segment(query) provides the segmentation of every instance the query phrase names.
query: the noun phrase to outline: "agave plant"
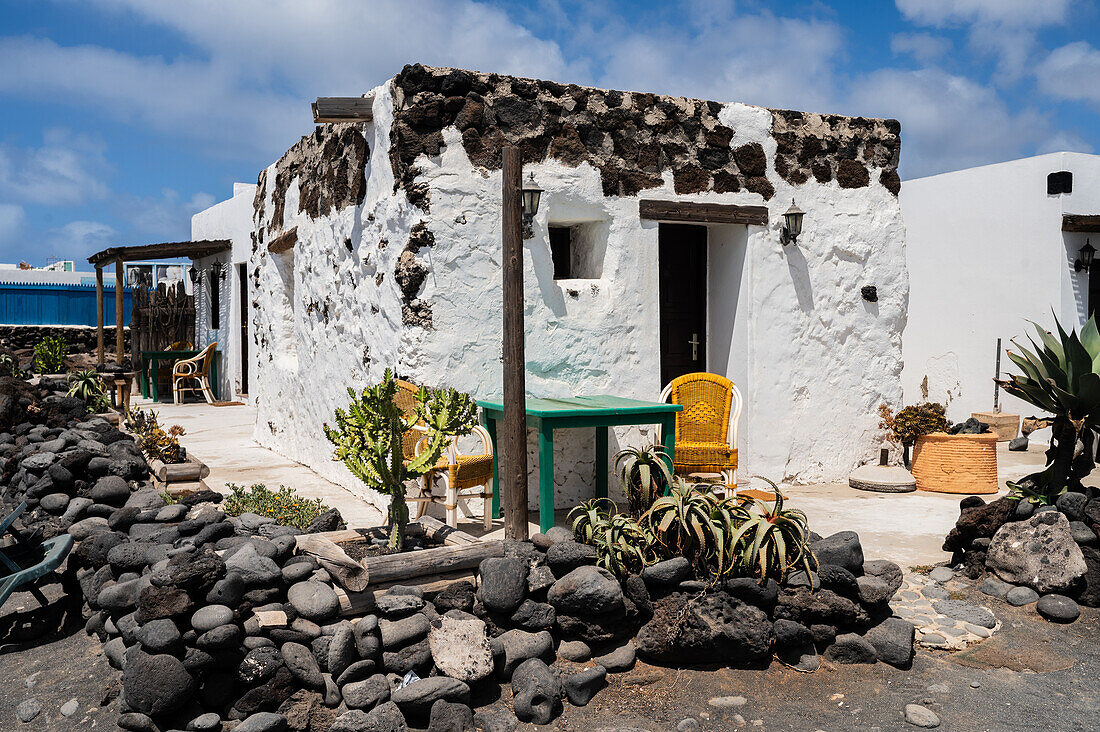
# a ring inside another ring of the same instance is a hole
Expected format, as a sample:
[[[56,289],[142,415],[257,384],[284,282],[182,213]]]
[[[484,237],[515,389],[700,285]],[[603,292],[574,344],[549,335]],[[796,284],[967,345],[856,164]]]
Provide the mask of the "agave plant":
[[[774,505],[755,499],[742,503],[745,508],[744,519],[730,539],[732,550],[737,556],[736,566],[744,574],[757,577],[762,581],[770,577],[782,582],[792,567],[798,566],[809,573],[817,568],[816,558],[808,545],[809,539],[808,521],[804,512],[798,509],[784,508],[784,500],[775,483],[761,476],[754,476],[763,480],[771,486],[776,496]]]
[[[680,481],[672,485],[668,494],[656,499],[639,523],[653,533],[656,542],[671,556],[684,556],[702,573],[710,572],[709,564],[713,561],[718,575],[726,574],[732,567],[730,538],[743,518],[744,510],[735,502],[718,499],[709,490],[709,486],[694,486]]]
[[[86,402],[90,403],[97,397],[103,394],[105,390],[103,382],[99,374],[95,371],[90,369],[73,372],[69,374],[68,379],[69,387],[68,396],[79,398]]]
[[[1065,490],[1082,490],[1081,481],[1094,467],[1095,437],[1100,424],[1100,332],[1091,316],[1079,334],[1073,328],[1068,334],[1055,317],[1057,337],[1033,322],[1039,341],[1029,337],[1032,349],[1012,340],[1019,353],[1008,352],[1008,357],[1024,372],[996,382],[1008,393],[1020,398],[1053,415],[1050,421],[1052,433],[1050,448],[1047,452],[1048,464],[1044,470],[1025,477],[1020,483],[1050,498]]]
[[[650,531],[628,515],[617,513],[617,506],[608,498],[596,498],[579,505],[570,511],[574,535],[578,541],[593,546],[597,554],[597,565],[620,577],[631,572],[636,572],[657,560],[653,548],[654,539]]]
[[[432,470],[453,437],[469,434],[476,423],[476,405],[469,395],[450,389],[420,389],[414,414],[407,417],[395,401],[397,386],[392,372],[387,369],[381,382],[358,393],[348,388],[350,403],[347,410],[335,409],[335,427],[323,424],[324,435],[335,445],[334,459],[343,462],[353,474],[369,487],[389,496],[388,523],[390,528],[389,547],[403,551],[405,527],[409,518],[405,495],[405,482],[420,477]],[[404,435],[413,430],[425,433],[424,446],[415,458],[405,461],[402,448]]]
[[[620,451],[614,456],[617,472],[627,498],[631,515],[638,519],[673,483],[670,460],[663,446],[651,445],[640,448],[627,448]]]

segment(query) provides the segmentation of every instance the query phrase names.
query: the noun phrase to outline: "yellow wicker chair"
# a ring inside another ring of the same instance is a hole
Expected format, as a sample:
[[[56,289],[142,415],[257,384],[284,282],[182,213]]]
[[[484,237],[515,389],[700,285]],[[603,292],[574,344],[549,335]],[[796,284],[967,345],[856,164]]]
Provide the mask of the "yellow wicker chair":
[[[484,503],[484,524],[486,531],[492,528],[492,486],[494,467],[494,459],[492,442],[487,430],[477,425],[473,431],[482,441],[483,454],[467,455],[459,453],[456,439],[452,439],[447,449],[432,471],[422,477],[419,495],[408,497],[408,501],[417,503],[415,518],[423,517],[429,503],[439,503],[441,498],[446,514],[446,524],[457,529],[457,516],[460,505],[466,516],[473,516],[468,503],[468,498],[481,497]],[[417,387],[409,382],[397,380],[398,391],[396,398],[397,405],[410,417],[415,414]],[[418,455],[426,428],[418,426],[416,430],[406,434],[403,445],[403,452],[407,461]],[[436,477],[442,478],[444,491],[442,497],[433,494],[433,485]]]
[[[661,400],[683,405],[684,409],[676,415],[676,438],[674,460],[674,474],[685,476],[695,473],[719,473],[731,492],[736,493],[737,443],[737,429],[743,403],[742,395],[733,382],[723,376],[707,373],[691,373],[675,379],[662,390]]]

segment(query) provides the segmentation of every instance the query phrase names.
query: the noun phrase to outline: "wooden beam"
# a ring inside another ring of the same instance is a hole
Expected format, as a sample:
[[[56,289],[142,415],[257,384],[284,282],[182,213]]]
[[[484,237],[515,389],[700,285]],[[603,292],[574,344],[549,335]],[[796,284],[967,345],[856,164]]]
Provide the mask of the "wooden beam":
[[[522,159],[518,146],[504,146],[502,153],[502,246],[503,292],[503,418],[499,438],[498,468],[505,514],[505,537],[515,540],[526,540],[528,536],[527,436],[526,431],[522,212]]]
[[[662,221],[700,223],[757,225],[766,226],[768,222],[768,209],[764,206],[755,206],[642,199],[638,202],[640,219]]]
[[[373,96],[367,97],[319,97],[311,105],[315,123],[373,122]]]
[[[281,234],[269,242],[268,249],[269,253],[274,254],[279,254],[289,250],[294,247],[297,242],[297,228],[295,227]]]
[[[1088,215],[1064,214],[1062,220],[1062,231],[1069,232],[1092,233],[1100,233],[1100,215]]]
[[[88,263],[99,266],[105,266],[115,261],[131,261],[187,257],[194,259],[208,256],[230,250],[232,243],[228,240],[199,240],[195,241],[171,242],[132,246],[110,247],[88,257]]]
[[[124,346],[124,334],[123,330],[124,320],[124,304],[123,285],[124,281],[123,266],[122,260],[116,260],[115,265],[116,280],[115,285],[116,323],[116,362],[120,367],[123,362]]]
[[[104,301],[103,300],[103,273],[101,267],[96,267],[95,271],[96,275],[96,301],[97,323],[97,364],[102,365],[105,363]]]

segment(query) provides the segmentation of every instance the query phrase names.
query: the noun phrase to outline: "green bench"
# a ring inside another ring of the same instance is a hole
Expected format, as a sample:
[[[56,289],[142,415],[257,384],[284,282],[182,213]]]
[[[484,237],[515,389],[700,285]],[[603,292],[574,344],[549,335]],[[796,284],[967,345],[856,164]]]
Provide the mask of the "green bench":
[[[59,566],[68,554],[74,543],[73,537],[67,533],[39,543],[26,538],[14,525],[14,520],[26,510],[27,506],[25,500],[17,506],[14,511],[0,522],[0,541],[6,535],[13,539],[0,545],[0,607],[4,604],[10,595],[21,586],[28,585],[27,590],[43,605],[48,605],[48,600],[33,583]]]

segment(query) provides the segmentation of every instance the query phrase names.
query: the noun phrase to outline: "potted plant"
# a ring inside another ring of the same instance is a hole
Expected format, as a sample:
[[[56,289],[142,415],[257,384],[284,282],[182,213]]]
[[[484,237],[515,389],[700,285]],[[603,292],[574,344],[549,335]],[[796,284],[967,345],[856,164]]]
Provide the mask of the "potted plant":
[[[405,530],[409,517],[405,494],[407,481],[420,477],[432,470],[453,437],[469,434],[476,424],[476,405],[470,396],[452,389],[420,389],[414,415],[407,417],[395,400],[397,388],[392,372],[387,369],[381,382],[358,393],[348,388],[350,403],[347,410],[335,409],[335,426],[323,425],[324,434],[335,446],[334,459],[343,462],[354,475],[372,489],[390,497],[388,512],[389,547],[403,551]],[[402,449],[404,436],[413,429],[425,434],[420,450],[413,459],[406,461]]]
[[[671,463],[663,446],[651,445],[641,448],[627,448],[618,452],[614,458],[617,472],[628,501],[630,515],[637,520],[646,512],[655,500],[666,493],[673,482]]]
[[[896,414],[892,414],[886,404],[881,406],[882,425],[888,432],[890,439],[902,445],[905,462],[915,479],[917,490],[949,493],[970,494],[997,493],[998,487],[996,450],[997,434],[948,433],[951,426],[945,415],[945,408],[942,404],[926,402],[905,407]],[[908,460],[911,446],[912,460]]]

